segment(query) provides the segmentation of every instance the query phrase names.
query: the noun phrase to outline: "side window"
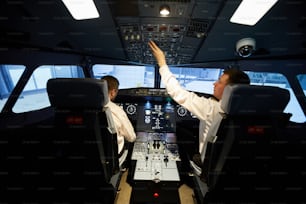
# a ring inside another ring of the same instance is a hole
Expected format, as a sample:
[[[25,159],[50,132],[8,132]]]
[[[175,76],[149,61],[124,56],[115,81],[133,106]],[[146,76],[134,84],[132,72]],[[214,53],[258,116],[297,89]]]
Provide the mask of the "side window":
[[[298,102],[296,97],[285,76],[281,74],[277,73],[250,72],[246,72],[249,76],[251,80],[251,84],[267,86],[275,86],[287,89],[290,93],[290,100],[287,106],[284,111],[285,112],[292,113],[292,118],[291,116],[290,121],[301,123],[306,122],[306,117],[299,103]],[[305,79],[303,79],[304,81],[304,88],[303,88],[305,91]]]
[[[72,65],[70,66],[64,65],[66,66],[52,65],[45,65],[39,67],[34,71],[32,76],[28,81],[25,87],[13,108],[13,112],[18,113],[30,111],[39,109],[44,108],[50,105],[49,99],[47,94],[46,87],[47,81],[51,78],[85,78],[82,70],[80,67]]]
[[[206,68],[174,67],[170,67],[171,71],[176,77],[180,84],[188,90],[194,91],[202,93],[213,94],[213,83],[223,74],[223,69],[213,68]],[[284,112],[292,113],[292,118],[291,116],[290,121],[301,123],[306,122],[306,118],[304,113],[298,101],[289,84],[287,79],[284,75],[277,73],[255,72],[246,72],[251,79],[251,84],[265,86],[275,86],[287,89],[290,93],[290,100]],[[306,75],[299,75],[298,78],[304,91],[306,97]],[[164,88],[164,84],[161,83],[161,88]]]
[[[306,74],[299,74],[301,75],[297,75],[297,78],[303,90],[304,96],[306,96]]]
[[[21,75],[24,71],[26,67],[23,65],[0,65],[0,110],[2,110],[8,98],[15,86],[16,86],[17,82],[21,76]]]

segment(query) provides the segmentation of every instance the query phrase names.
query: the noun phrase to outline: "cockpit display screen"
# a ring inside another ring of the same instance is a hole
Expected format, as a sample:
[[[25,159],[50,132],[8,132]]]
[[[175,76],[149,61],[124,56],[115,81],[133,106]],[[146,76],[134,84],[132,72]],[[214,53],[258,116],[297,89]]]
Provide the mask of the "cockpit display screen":
[[[147,101],[143,106],[138,107],[138,113],[137,128],[136,126],[137,131],[158,132],[175,132],[176,127],[175,126],[175,110],[174,105],[169,102],[159,103]]]

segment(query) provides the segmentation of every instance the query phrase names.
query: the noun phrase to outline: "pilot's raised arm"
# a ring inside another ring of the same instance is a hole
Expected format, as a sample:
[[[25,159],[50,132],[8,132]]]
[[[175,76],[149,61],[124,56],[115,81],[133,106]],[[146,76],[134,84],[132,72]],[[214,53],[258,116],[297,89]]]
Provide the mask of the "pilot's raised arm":
[[[207,98],[199,96],[193,92],[189,91],[185,89],[181,86],[176,78],[170,70],[166,62],[165,54],[152,40],[148,44],[156,60],[159,67],[159,72],[161,76],[161,79],[165,86],[168,93],[176,102],[184,107],[189,111],[195,115],[200,121],[199,128],[199,149],[201,156],[201,161],[203,161],[206,149],[207,137],[207,132],[216,116],[219,112],[223,112],[220,106],[220,102],[224,89],[227,84],[234,83],[240,83],[249,84],[250,82],[248,75],[241,71],[236,69],[231,69],[225,70],[221,77],[214,83],[213,97]]]

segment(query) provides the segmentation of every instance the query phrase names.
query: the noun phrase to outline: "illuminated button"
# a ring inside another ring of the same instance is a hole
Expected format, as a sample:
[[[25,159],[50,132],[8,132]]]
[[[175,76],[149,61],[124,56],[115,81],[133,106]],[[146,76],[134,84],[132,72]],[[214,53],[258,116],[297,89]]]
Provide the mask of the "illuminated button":
[[[154,193],[153,196],[154,198],[158,198],[159,196],[159,194],[158,193]]]
[[[178,115],[182,117],[186,116],[187,112],[187,111],[184,107],[180,106],[177,110]]]
[[[136,106],[132,104],[128,106],[127,105],[126,112],[130,115],[132,115],[136,113]]]
[[[145,120],[144,120],[146,124],[149,124],[151,121],[150,116],[145,116]]]

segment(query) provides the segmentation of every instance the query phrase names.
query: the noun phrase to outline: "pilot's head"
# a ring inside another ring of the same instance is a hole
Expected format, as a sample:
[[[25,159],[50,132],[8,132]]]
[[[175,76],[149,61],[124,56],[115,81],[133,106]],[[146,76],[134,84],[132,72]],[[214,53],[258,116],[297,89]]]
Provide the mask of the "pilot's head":
[[[222,97],[222,96],[225,86],[229,84],[250,84],[250,80],[247,74],[240,70],[238,69],[232,68],[224,71],[220,78],[214,83],[214,91],[213,93],[214,97],[218,99],[219,101]]]
[[[117,95],[119,87],[119,83],[118,79],[110,75],[106,75],[101,78],[102,80],[106,80],[108,85],[108,94],[111,101],[114,101]]]

